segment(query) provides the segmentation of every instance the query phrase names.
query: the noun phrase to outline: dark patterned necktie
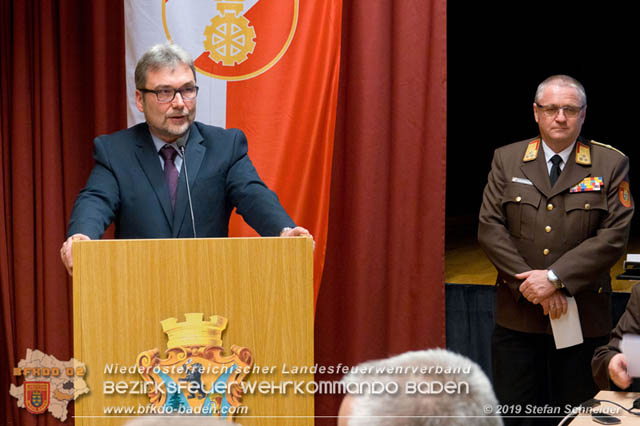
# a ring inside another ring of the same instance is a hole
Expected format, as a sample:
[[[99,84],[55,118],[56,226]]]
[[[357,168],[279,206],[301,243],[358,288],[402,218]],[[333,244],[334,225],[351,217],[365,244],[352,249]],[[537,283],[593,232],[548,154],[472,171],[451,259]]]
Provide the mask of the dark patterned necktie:
[[[553,163],[550,173],[550,182],[552,187],[554,186],[561,172],[560,165],[562,161],[562,158],[558,155],[554,155],[551,159],[552,165]]]
[[[174,161],[178,153],[173,147],[169,145],[165,145],[160,151],[160,155],[164,158],[164,176],[168,186],[172,209],[175,205],[176,194],[178,179],[178,172],[176,167]]]

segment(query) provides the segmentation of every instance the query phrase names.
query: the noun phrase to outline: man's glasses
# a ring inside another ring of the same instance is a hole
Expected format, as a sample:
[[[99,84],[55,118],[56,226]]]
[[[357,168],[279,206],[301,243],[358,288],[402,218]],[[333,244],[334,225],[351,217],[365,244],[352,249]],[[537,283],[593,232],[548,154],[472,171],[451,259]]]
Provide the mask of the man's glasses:
[[[580,106],[581,107],[573,106],[565,106],[561,107],[554,105],[541,105],[536,102],[536,106],[548,117],[556,117],[561,110],[566,118],[573,118],[577,117],[580,112],[584,109],[586,105]]]
[[[146,89],[140,88],[138,90],[143,93],[154,93],[156,96],[159,103],[168,103],[173,101],[175,97],[176,93],[180,93],[182,99],[187,101],[194,100],[197,96],[199,88],[198,86],[190,86],[192,87],[181,88],[183,89],[166,88],[155,90]]]

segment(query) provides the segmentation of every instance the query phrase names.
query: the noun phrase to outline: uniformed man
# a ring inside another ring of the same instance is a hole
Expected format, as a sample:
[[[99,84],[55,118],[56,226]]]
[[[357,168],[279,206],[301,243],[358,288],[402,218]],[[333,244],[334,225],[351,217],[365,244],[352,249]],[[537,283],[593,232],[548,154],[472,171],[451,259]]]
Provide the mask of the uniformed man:
[[[493,378],[497,396],[502,404],[519,406],[524,414],[527,406],[544,408],[546,403],[559,407],[559,415],[564,417],[566,405],[576,405],[598,393],[591,375],[590,362],[595,348],[606,343],[611,329],[610,269],[624,252],[634,208],[629,188],[627,157],[613,147],[581,138],[580,132],[585,119],[587,106],[585,90],[577,80],[568,76],[558,75],[547,78],[538,86],[533,107],[534,117],[539,126],[540,136],[505,146],[495,151],[480,211],[478,236],[480,244],[497,270],[496,324],[492,340]],[[549,317],[558,318],[567,312],[567,296],[575,296],[584,340],[582,344],[557,350],[551,333]],[[540,424],[539,418],[505,418],[506,424]]]

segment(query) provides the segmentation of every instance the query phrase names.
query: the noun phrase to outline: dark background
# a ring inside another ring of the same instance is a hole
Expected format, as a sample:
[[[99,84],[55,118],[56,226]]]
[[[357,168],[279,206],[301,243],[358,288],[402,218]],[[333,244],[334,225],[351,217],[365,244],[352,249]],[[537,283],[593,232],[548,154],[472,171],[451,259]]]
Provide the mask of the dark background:
[[[508,6],[490,2],[449,2],[448,7],[448,120],[447,153],[447,238],[460,236],[475,240],[478,213],[494,150],[502,145],[536,136],[538,131],[533,115],[532,103],[537,85],[548,76],[555,74],[567,74],[579,80],[586,87],[588,107],[582,133],[584,137],[614,146],[629,156],[631,164],[631,191],[637,198],[640,185],[640,148],[635,135],[636,107],[638,96],[638,16],[626,7],[616,7],[617,2],[597,2],[598,7],[576,2],[515,2]],[[632,226],[632,236],[640,239],[640,215],[636,214]]]

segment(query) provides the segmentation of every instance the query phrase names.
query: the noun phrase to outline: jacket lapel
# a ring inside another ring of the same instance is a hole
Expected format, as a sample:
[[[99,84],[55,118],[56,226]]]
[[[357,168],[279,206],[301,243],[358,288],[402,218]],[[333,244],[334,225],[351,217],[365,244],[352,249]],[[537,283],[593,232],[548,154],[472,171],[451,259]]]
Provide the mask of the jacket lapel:
[[[191,230],[191,215],[186,213],[189,209],[188,202],[188,197],[185,179],[185,174],[189,175],[189,188],[193,189],[193,187],[205,154],[206,148],[202,145],[203,139],[196,125],[191,126],[189,137],[185,149],[185,153],[181,170],[178,182],[177,194],[173,218],[172,232],[174,238],[179,237],[181,228],[187,224]],[[188,220],[184,219],[188,216]]]
[[[540,148],[536,159],[531,161],[522,163],[521,166],[521,170],[525,176],[529,179],[536,188],[547,197],[548,197],[551,191],[551,188],[549,176],[547,169],[545,157],[542,148]]]
[[[161,206],[169,227],[173,219],[173,215],[170,201],[168,188],[164,177],[160,161],[152,139],[147,126],[141,126],[140,136],[136,138],[137,148],[135,153],[138,160],[152,187]]]

